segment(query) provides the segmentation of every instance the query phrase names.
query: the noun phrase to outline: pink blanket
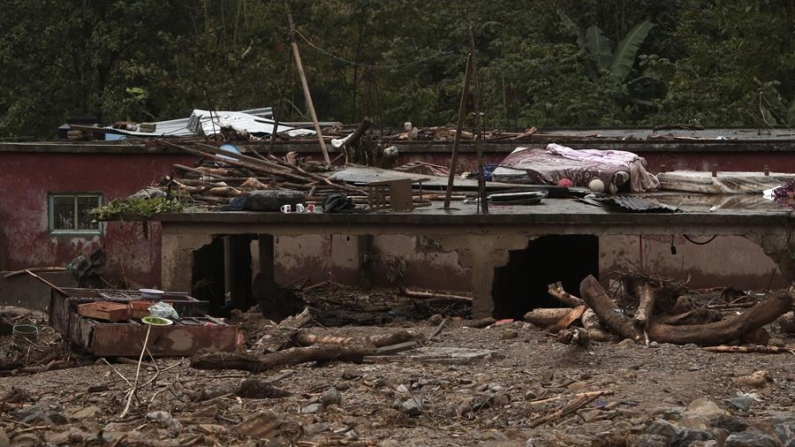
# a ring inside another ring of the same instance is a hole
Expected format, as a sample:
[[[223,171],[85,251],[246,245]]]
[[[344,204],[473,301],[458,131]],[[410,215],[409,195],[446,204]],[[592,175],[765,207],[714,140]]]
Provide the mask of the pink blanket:
[[[621,151],[588,149],[576,150],[555,144],[549,144],[546,149],[518,148],[500,163],[500,167],[526,171],[530,183],[556,185],[562,178],[568,178],[576,186],[587,187],[592,180],[599,179],[608,187],[614,184],[614,189],[629,181],[631,192],[638,192],[657,189],[660,183],[654,176],[647,172],[645,159],[631,152]],[[495,180],[499,180],[495,171]]]

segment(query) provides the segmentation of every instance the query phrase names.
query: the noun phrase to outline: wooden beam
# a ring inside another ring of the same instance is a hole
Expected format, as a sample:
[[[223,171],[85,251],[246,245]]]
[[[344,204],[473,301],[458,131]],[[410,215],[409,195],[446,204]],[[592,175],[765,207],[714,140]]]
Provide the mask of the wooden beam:
[[[452,192],[457,165],[458,151],[460,144],[464,120],[466,113],[466,104],[471,76],[472,57],[471,52],[467,57],[464,81],[462,91],[462,95],[459,108],[456,131],[454,141],[451,158],[451,162],[447,188],[443,207],[447,210],[450,206]]]
[[[331,161],[328,153],[316,113],[301,59],[298,46],[295,37],[295,27],[292,15],[289,9],[288,3],[288,17],[291,36],[291,46],[297,69],[302,85],[307,107],[310,113],[313,123],[323,155],[325,161],[327,165],[331,165]]]

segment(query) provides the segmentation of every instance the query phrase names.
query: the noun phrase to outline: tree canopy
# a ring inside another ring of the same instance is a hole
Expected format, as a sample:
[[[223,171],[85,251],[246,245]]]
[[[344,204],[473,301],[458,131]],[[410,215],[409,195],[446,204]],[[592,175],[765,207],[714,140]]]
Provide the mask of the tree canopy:
[[[69,117],[91,117],[102,123],[123,120],[149,121],[185,117],[193,108],[235,110],[280,104],[280,120],[308,120],[300,83],[291,57],[288,7],[295,20],[297,40],[319,118],[354,123],[367,116],[378,125],[397,126],[408,120],[419,126],[443,125],[455,122],[471,29],[475,42],[481,96],[479,100],[486,127],[522,128],[532,126],[639,126],[685,124],[707,126],[786,126],[795,124],[795,4],[785,0],[636,0],[529,0],[525,1],[357,0],[115,0],[92,2],[84,0],[6,0],[0,14],[0,137],[49,137]]]

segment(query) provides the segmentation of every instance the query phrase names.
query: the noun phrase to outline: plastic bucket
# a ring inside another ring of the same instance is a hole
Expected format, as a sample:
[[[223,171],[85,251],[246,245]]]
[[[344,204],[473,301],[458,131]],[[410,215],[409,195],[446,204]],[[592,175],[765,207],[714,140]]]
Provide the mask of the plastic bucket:
[[[36,340],[38,336],[38,330],[37,326],[25,324],[22,324],[13,326],[12,331],[12,335],[15,340],[21,340],[25,339],[30,340]]]

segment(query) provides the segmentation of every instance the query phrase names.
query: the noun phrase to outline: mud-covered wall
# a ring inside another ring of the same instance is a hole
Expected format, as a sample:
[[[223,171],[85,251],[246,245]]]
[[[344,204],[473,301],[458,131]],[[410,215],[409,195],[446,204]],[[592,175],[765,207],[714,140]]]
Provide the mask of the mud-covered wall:
[[[775,261],[765,254],[762,248],[754,242],[742,236],[718,236],[711,240],[711,236],[690,236],[691,241],[681,235],[633,235],[631,236],[601,236],[600,241],[600,277],[607,278],[612,272],[645,270],[657,276],[688,280],[688,287],[698,288],[730,286],[744,290],[755,289],[779,288],[787,286],[789,281],[782,275]]]

